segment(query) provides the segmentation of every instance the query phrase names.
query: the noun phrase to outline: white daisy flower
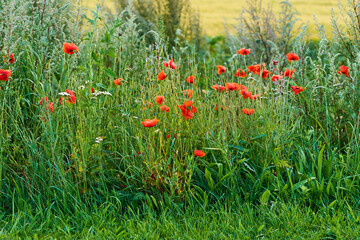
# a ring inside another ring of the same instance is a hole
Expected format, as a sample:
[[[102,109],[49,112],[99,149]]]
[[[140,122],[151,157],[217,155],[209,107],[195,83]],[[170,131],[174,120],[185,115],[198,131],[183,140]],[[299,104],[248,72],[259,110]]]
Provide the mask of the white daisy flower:
[[[71,95],[66,92],[61,92],[59,93],[58,94],[58,95],[63,96],[69,96]]]
[[[104,95],[111,96],[113,95],[109,92],[106,92],[98,91],[94,93],[91,94],[96,97],[97,96]]]
[[[97,137],[95,141],[95,143],[101,143],[103,140],[103,138],[101,137]]]

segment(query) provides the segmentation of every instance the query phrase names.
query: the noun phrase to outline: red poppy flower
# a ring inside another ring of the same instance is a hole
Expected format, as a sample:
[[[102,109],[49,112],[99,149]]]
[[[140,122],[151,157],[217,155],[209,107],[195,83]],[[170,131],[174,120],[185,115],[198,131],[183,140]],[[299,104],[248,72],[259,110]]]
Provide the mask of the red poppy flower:
[[[167,77],[164,71],[163,71],[159,73],[157,77],[158,81],[162,81],[163,80]]]
[[[348,78],[349,76],[349,67],[343,65],[341,66],[340,67],[340,71],[338,71],[338,74],[343,75],[341,74],[345,74]]]
[[[262,73],[262,78],[266,79],[270,73],[267,69],[264,69]]]
[[[138,149],[138,155],[142,154],[141,153],[140,149],[139,151]]]
[[[53,112],[54,111],[53,102],[50,102],[49,104],[47,96],[43,97],[45,98],[42,97],[39,103],[40,105],[45,107],[45,109],[51,112]]]
[[[185,101],[183,105],[179,106],[179,107],[182,112],[183,116],[186,119],[184,120],[192,119],[193,117],[193,113],[196,113],[197,112],[197,108],[191,105],[194,103],[190,100],[187,101]]]
[[[15,61],[14,54],[15,53],[11,53],[10,55],[10,59],[9,60],[10,64],[14,64]]]
[[[210,87],[214,89],[216,90],[219,90],[221,92],[226,89],[226,87],[216,84]]]
[[[172,135],[168,134],[166,136],[167,138],[171,138],[169,137]]]
[[[165,102],[165,100],[164,96],[156,96],[155,98],[156,102],[160,105],[164,102]]]
[[[73,54],[77,52],[78,52],[78,48],[75,44],[71,43],[69,43],[65,42],[63,45],[63,51],[67,54]]]
[[[271,81],[276,81],[282,78],[281,77],[280,75],[273,75],[271,79]]]
[[[159,120],[155,118],[156,119],[149,120],[151,119],[145,119],[142,123],[143,126],[146,127],[153,127],[161,120]]]
[[[91,88],[91,93],[94,93],[95,91],[95,90],[92,86]]]
[[[193,118],[193,113],[190,109],[189,111],[189,108],[181,108],[182,113],[185,120],[188,120]],[[193,109],[192,107],[191,109]]]
[[[184,106],[189,107],[191,107],[193,103],[191,100],[186,101],[184,102]]]
[[[194,78],[191,74],[191,76],[189,76],[186,78],[186,82],[190,83],[194,83]]]
[[[169,65],[169,67],[175,70],[177,67],[178,69],[178,65],[175,64],[173,60],[174,59],[170,60]]]
[[[301,87],[295,86],[291,86],[291,89],[294,91],[295,95],[296,95],[303,91],[303,88]]]
[[[76,102],[76,98],[75,93],[71,90],[66,89],[66,91],[69,95],[70,93],[70,96],[68,100],[69,103],[74,104]]]
[[[175,64],[172,58],[169,62],[170,63],[164,62],[163,61],[163,65],[166,67],[171,67],[169,68],[176,70],[174,69],[178,68],[178,65]]]
[[[183,95],[187,96],[187,98],[191,98],[193,95],[193,90],[184,90],[182,91]]]
[[[59,104],[62,105],[63,103],[63,98],[61,96],[59,99]]]
[[[43,104],[48,102],[48,99],[46,95],[44,98],[42,97],[39,103],[42,107],[43,105]]]
[[[227,83],[225,84],[226,90],[227,92],[235,90],[236,91],[238,91],[240,87],[240,85],[236,83]]]
[[[261,65],[260,64],[256,64],[256,65],[249,66],[247,67],[249,71],[250,72],[251,72],[257,75],[260,75],[261,67]]]
[[[246,86],[240,84],[240,91],[247,91],[248,90]]]
[[[117,85],[121,85],[122,84],[121,80],[123,79],[121,78],[117,78],[119,79],[114,80],[114,84]]]
[[[248,92],[247,90],[241,90],[240,92],[243,97],[243,99],[250,98],[251,98],[252,94],[252,92]]]
[[[274,60],[272,60],[273,65],[276,66],[278,63],[278,61]]]
[[[237,77],[245,78],[247,76],[246,72],[241,70],[242,69],[238,69],[234,76]]]
[[[203,151],[199,150],[195,150],[194,153],[195,156],[200,157],[201,157],[201,158],[205,156],[205,153]]]
[[[8,81],[9,77],[11,76],[12,70],[4,70],[0,69],[0,80],[4,81]]]
[[[253,109],[242,109],[243,113],[247,115],[249,115],[253,114],[255,110]]]
[[[252,49],[248,49],[242,48],[238,50],[237,53],[244,56],[249,54],[251,50]]]
[[[218,74],[221,75],[221,74],[226,72],[226,68],[224,67],[225,66],[217,65],[218,70]]]
[[[226,106],[221,106],[220,110],[221,109],[221,111],[222,111],[229,108],[228,106],[224,107]],[[218,111],[219,109],[218,105],[216,105],[215,110],[216,111]]]
[[[164,105],[160,107],[160,110],[163,111],[169,112],[170,108],[167,106]]]
[[[294,61],[298,61],[299,60],[299,56],[297,54],[293,53],[288,53],[286,56],[289,62]]]
[[[283,74],[283,78],[287,77],[292,78],[293,73],[294,75],[295,69],[291,70],[290,69],[286,69],[284,73]]]
[[[48,103],[50,104],[45,105],[45,109],[46,109],[52,113],[54,110],[53,102]]]
[[[259,98],[260,98],[260,94],[255,94],[257,95],[251,95],[250,98],[251,100],[255,100]]]

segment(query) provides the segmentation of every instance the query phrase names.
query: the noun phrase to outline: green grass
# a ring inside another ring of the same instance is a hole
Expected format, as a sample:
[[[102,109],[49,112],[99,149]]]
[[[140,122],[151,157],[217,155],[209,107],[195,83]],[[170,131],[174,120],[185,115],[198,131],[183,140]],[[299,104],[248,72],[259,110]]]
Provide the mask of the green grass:
[[[283,49],[281,44],[272,48],[267,59],[262,44],[256,43],[248,56],[239,56],[232,47],[241,45],[228,39],[222,45],[215,43],[204,44],[197,50],[192,42],[179,39],[171,50],[162,34],[151,32],[154,40],[147,42],[135,23],[135,15],[130,11],[114,17],[95,13],[81,22],[81,15],[73,9],[62,8],[61,2],[55,1],[42,5],[16,0],[3,10],[6,14],[0,24],[4,37],[0,44],[5,61],[1,62],[0,68],[13,70],[9,81],[0,81],[0,236],[4,238],[77,239],[257,239],[354,239],[359,237],[360,159],[360,86],[357,77],[360,73],[358,44],[347,33],[329,43],[325,38],[316,44],[309,44],[300,33],[287,49]],[[215,91],[213,85],[235,83],[244,85],[252,95],[261,95],[256,99],[244,99],[241,90]],[[235,71],[262,62],[261,74],[267,70],[271,74],[267,77],[248,72],[245,78],[234,77]],[[190,98],[182,94],[182,90],[191,90],[195,93],[191,96],[193,117],[187,121],[179,108]],[[63,53],[63,42],[74,42],[80,50],[72,55]],[[287,69],[295,69],[294,78],[283,76],[277,83],[270,80],[273,74],[282,75]],[[155,96],[164,96],[169,112],[163,112],[155,101]],[[160,120],[154,127],[143,127],[142,121],[156,118]],[[175,69],[165,68],[163,62],[172,59],[180,66]],[[285,56],[289,51],[299,55],[299,61],[289,62]],[[350,67],[349,76],[337,74],[342,64]],[[74,91],[76,103],[63,94],[68,89]],[[45,97],[54,105],[54,111],[39,101]],[[225,65],[226,73],[218,74],[216,65]],[[14,65],[6,60],[12,52],[16,55]],[[194,150],[204,150],[205,157],[195,157]],[[190,84],[184,79],[193,74],[196,84]],[[168,76],[159,82],[157,76],[163,70]],[[253,115],[245,115],[242,109],[254,109]],[[291,88],[296,86],[304,88],[298,95]],[[122,78],[120,86],[113,83],[116,78]]]
[[[182,211],[165,208],[158,214],[146,209],[135,211],[129,208],[126,213],[112,204],[104,204],[101,208],[97,209],[79,211],[69,216],[63,216],[51,210],[45,216],[28,213],[19,213],[10,218],[0,218],[0,225],[3,225],[0,235],[9,239],[147,239],[246,239],[256,239],[260,238],[271,239],[355,239],[359,237],[359,214],[352,212],[344,206],[313,212],[310,208],[280,203],[273,203],[273,205],[256,208],[247,205],[237,206],[236,209],[220,207],[215,210],[205,210],[188,208]],[[356,216],[356,220],[351,218]]]

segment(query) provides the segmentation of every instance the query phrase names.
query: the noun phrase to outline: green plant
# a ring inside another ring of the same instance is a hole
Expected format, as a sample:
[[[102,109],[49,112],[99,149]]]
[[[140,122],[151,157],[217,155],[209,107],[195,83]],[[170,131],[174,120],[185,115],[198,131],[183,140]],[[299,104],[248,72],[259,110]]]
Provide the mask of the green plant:
[[[227,42],[231,52],[233,52],[243,47],[250,48],[252,51],[253,60],[260,59],[267,63],[273,60],[278,60],[281,67],[285,64],[285,58],[283,58],[291,49],[294,39],[294,33],[298,31],[295,26],[298,19],[296,18],[297,12],[292,6],[289,1],[281,1],[281,10],[279,13],[275,13],[270,5],[266,7],[262,0],[248,0],[246,6],[238,19],[238,24],[234,26],[237,33],[233,34],[227,31]]]
[[[23,3],[16,12],[11,5],[2,16],[8,24],[13,16],[19,28],[1,22],[1,28],[6,36],[0,43],[6,57],[0,68],[13,71],[9,81],[0,81],[0,189],[1,231],[12,237],[25,237],[32,233],[44,237],[45,230],[58,237],[101,238],[106,234],[111,238],[128,238],[140,233],[147,234],[147,238],[168,237],[167,233],[179,225],[176,237],[190,238],[197,231],[207,231],[208,238],[309,237],[319,238],[324,237],[357,238],[356,226],[351,224],[359,222],[357,202],[359,198],[359,87],[355,77],[359,74],[359,61],[345,61],[323,35],[316,48],[306,40],[306,28],[294,38],[283,30],[268,26],[273,36],[279,46],[286,47],[280,51],[268,41],[263,49],[252,49],[256,54],[244,56],[237,55],[235,45],[225,48],[224,38],[210,39],[210,47],[199,50],[178,31],[171,48],[167,45],[166,26],[161,19],[157,23],[160,31],[143,32],[138,14],[131,4],[117,16],[104,16],[99,6],[88,15],[73,18],[68,10],[75,6],[53,2],[41,6],[38,2]],[[58,38],[49,30],[68,21],[76,27],[77,37],[66,27],[58,27],[63,35]],[[62,48],[65,41],[77,43],[80,51],[67,55]],[[294,24],[291,12],[282,18],[286,30]],[[260,63],[252,68],[242,77],[234,76],[238,69],[245,69],[253,63]],[[153,127],[144,127],[145,118],[161,120]],[[19,31],[21,22],[33,30],[22,36]],[[298,60],[288,61],[285,52],[298,53]],[[274,63],[272,50],[283,60],[281,65]],[[242,222],[239,230],[232,228],[240,214]],[[191,228],[185,221],[200,221],[201,225]],[[32,15],[26,11],[31,5],[40,7]],[[340,63],[349,66],[349,75],[345,70],[339,73]],[[15,64],[8,60],[10,51],[15,53]],[[226,70],[218,74],[216,65],[225,65]],[[194,150],[204,150],[205,156],[195,156]],[[163,96],[165,103],[156,103],[155,96]],[[294,69],[293,75],[283,74],[285,69]],[[167,74],[165,80],[157,79],[160,72]],[[213,225],[206,225],[207,216],[212,219]],[[165,104],[170,108],[168,112],[161,109]],[[38,43],[39,35],[47,44]],[[271,81],[273,75],[280,75],[277,80]],[[221,92],[218,85],[228,86]],[[81,35],[80,26],[84,27],[85,33]],[[341,226],[340,221],[346,221],[346,227]],[[191,74],[195,81],[186,80]],[[147,36],[152,39],[152,44],[148,44]],[[243,109],[254,109],[252,114]],[[221,232],[218,226],[227,226]],[[41,14],[46,20],[41,24]]]
[[[146,0],[147,1],[134,0],[136,1],[118,0],[118,5],[121,9],[125,9],[128,5],[132,8],[137,17],[136,22],[141,30],[141,34],[145,34],[150,31],[154,30],[162,33],[166,39],[168,44],[168,48],[171,49],[175,46],[176,42],[183,41],[190,41],[195,43],[198,48],[199,48],[202,39],[201,32],[200,19],[199,14],[194,11],[189,0],[160,0],[152,1]],[[146,38],[148,43],[153,43],[155,39],[151,35],[147,35]]]

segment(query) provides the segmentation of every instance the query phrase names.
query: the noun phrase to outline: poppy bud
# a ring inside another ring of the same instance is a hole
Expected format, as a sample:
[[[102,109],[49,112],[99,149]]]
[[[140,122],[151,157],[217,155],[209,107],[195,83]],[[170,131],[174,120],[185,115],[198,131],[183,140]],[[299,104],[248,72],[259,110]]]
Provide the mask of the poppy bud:
[[[156,182],[156,178],[154,173],[152,173],[151,178],[153,178]]]

